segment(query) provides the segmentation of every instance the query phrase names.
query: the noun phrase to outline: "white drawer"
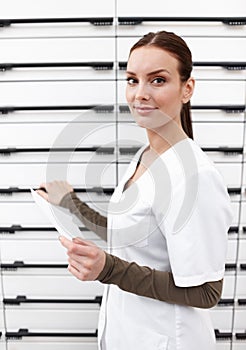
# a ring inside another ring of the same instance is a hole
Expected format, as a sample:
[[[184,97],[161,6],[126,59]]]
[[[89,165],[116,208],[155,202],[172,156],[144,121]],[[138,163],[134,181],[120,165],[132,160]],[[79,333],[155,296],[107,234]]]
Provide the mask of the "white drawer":
[[[5,114],[1,114],[0,124],[9,123],[32,122],[30,123],[41,122],[68,122],[72,123],[80,121],[83,122],[115,122],[116,118],[115,112],[111,106],[102,106],[98,106],[99,110],[91,108],[90,107],[84,110],[80,109],[76,110],[54,110],[42,110],[34,111],[36,110],[18,111],[14,111],[12,110]]]
[[[236,294],[236,299],[240,299],[241,298],[246,299],[246,274],[240,273],[237,276],[236,291],[235,296]]]
[[[240,109],[235,109],[235,112],[227,110],[218,110],[220,109],[214,110],[205,110],[207,109],[201,110],[196,110],[194,109],[191,111],[192,115],[192,121],[195,122],[243,122],[244,118],[244,113],[239,110]]]
[[[1,240],[0,244],[1,248],[1,259],[2,263],[12,263],[15,261],[24,261],[27,263],[60,263],[62,264],[67,263],[67,256],[66,251],[61,245],[58,239],[56,240],[37,240]]]
[[[0,313],[0,331],[4,329],[5,328],[4,321],[4,309],[2,307],[2,296],[1,298]],[[0,343],[1,345],[1,341],[0,339]]]
[[[225,299],[230,298],[234,298],[235,280],[235,276],[226,274],[224,276],[223,284],[222,297],[220,298]]]
[[[219,341],[221,340],[217,341],[216,346],[216,350],[231,350],[231,344],[230,340],[226,341]]]
[[[246,315],[246,311],[245,307],[239,308],[235,308],[234,315],[234,331],[236,332],[245,331]]]
[[[225,146],[230,147],[243,147],[243,124],[239,123],[212,123],[214,124],[206,123],[193,123],[193,127],[194,139],[198,142],[200,146],[215,147]]]
[[[118,140],[120,147],[129,146],[139,146],[139,147],[144,144],[148,143],[148,139],[147,135],[146,130],[140,127],[135,123],[119,123],[118,126]]]
[[[84,339],[80,340],[71,340],[71,338],[64,337],[60,338],[63,339],[59,341],[59,337],[56,337],[54,341],[47,337],[47,341],[42,335],[42,339],[37,337],[37,340],[30,340],[24,337],[25,340],[21,340],[15,341],[9,340],[7,344],[8,344],[8,350],[34,350],[32,349],[39,350],[93,350],[97,350],[98,348],[97,344],[97,340],[94,341],[90,340],[86,342]]]
[[[77,279],[71,275],[65,276],[61,276],[57,275],[51,276],[46,275],[42,276],[41,275],[31,276],[20,275],[15,277],[7,275],[3,276],[4,290],[4,296],[8,298],[13,298],[19,295],[24,295],[29,298],[36,298],[77,299],[95,298],[97,296],[102,296],[104,288],[103,284],[97,281],[89,281],[83,282]]]
[[[95,164],[91,163],[87,164],[54,164],[0,164],[0,169],[1,175],[0,186],[3,187],[15,186],[20,187],[38,187],[43,182],[49,182],[55,180],[65,180],[77,187],[88,188],[97,186],[100,187],[115,187],[116,179],[115,181],[116,168],[116,164]]]
[[[24,226],[46,226],[50,227],[50,223],[48,219],[38,207],[35,203],[6,203],[0,202],[0,210],[3,218],[1,224],[3,226],[10,226],[13,224]],[[107,209],[108,203],[101,202],[103,203],[94,203],[89,205],[94,209],[100,212],[104,217],[107,213]]]
[[[74,149],[78,147],[91,147],[95,146],[102,147],[114,147],[116,140],[116,128],[114,124],[109,123],[105,124],[99,123],[85,123],[79,122],[77,123],[32,123],[2,124],[0,130],[0,147],[4,148],[7,147],[25,148],[54,147],[59,147],[63,148],[70,147]]]
[[[219,105],[243,105],[245,102],[245,85],[244,81],[207,81],[197,80],[195,90],[191,102],[192,105],[214,106]],[[122,104],[126,103],[125,94],[126,82],[118,81],[118,92],[119,90],[118,99],[119,103]]]
[[[71,81],[67,82],[3,82],[0,84],[1,106],[12,106],[57,106],[85,105],[112,104],[115,98],[115,84],[110,81],[99,81],[95,82],[91,81]]]
[[[239,247],[238,258],[239,262],[245,262],[246,264],[246,240],[244,239],[240,239],[239,243]]]
[[[105,4],[97,0],[93,0],[85,5],[85,4],[79,0],[73,0],[68,2],[65,0],[60,1],[56,0],[52,1],[45,0],[39,3],[28,0],[23,0],[20,2],[17,0],[10,0],[4,4],[1,13],[1,19],[36,18],[82,18],[93,17],[114,17],[115,9],[114,0],[108,0]],[[68,24],[64,23],[56,24],[18,24],[13,24],[9,27],[2,28],[0,32],[1,37],[32,37],[37,36],[41,37],[68,36],[101,36],[114,35],[114,27],[111,25],[93,25],[89,23],[77,22]]]
[[[240,339],[237,343],[237,341],[233,341],[232,346],[232,350],[245,350],[246,342],[245,340],[240,341]]]
[[[235,263],[237,258],[237,249],[238,241],[235,239],[231,239],[229,240],[228,241],[227,258],[227,263]]]
[[[232,307],[216,307],[210,310],[210,312],[212,322],[214,329],[218,329],[221,331],[230,331],[232,327],[232,321],[233,311]]]
[[[222,175],[225,182],[228,187],[241,187],[241,176],[242,168],[241,164],[231,164],[219,163],[215,163],[215,165],[218,170],[221,174]]]
[[[246,202],[242,202],[241,205],[241,224],[246,225]]]
[[[2,49],[2,53],[0,59],[0,64],[16,64],[12,68],[0,72],[0,81],[25,80],[79,80],[83,79],[100,80],[115,79],[115,74],[113,68],[113,64],[115,60],[115,55],[114,48],[115,44],[113,38],[59,38],[31,39],[26,38],[20,39],[0,40],[0,45]],[[65,65],[67,63],[83,63],[85,66],[70,67]],[[39,67],[41,63],[51,64],[49,67]],[[51,65],[59,63],[64,65],[58,68]],[[35,64],[38,66],[28,66],[28,64]],[[92,63],[95,61],[99,63],[96,65]],[[26,64],[26,67],[21,66],[21,64]],[[112,65],[107,67],[107,63]]]
[[[31,332],[32,331],[43,331],[52,332],[52,330],[80,332],[87,330],[93,330],[97,329],[98,317],[99,309],[79,309],[78,305],[76,305],[77,309],[74,310],[70,309],[56,309],[52,308],[47,309],[21,308],[6,309],[6,328],[10,331],[15,331],[21,328],[27,329]]]
[[[177,0],[169,3],[158,0],[154,0],[149,7],[149,2],[142,2],[136,1],[133,3],[129,0],[126,1],[120,0],[117,5],[117,12],[118,16],[129,17],[135,16],[156,17],[220,17],[224,16],[228,17],[233,16],[242,16],[242,12],[245,6],[243,0],[237,0],[234,4],[227,1],[223,3],[219,1],[215,3],[211,0],[205,3],[196,3],[192,0],[189,0],[185,3],[181,3]],[[194,33],[197,35],[237,35],[237,33],[243,35],[244,29],[245,26],[232,26],[227,26],[220,23],[187,22],[183,23],[175,22],[175,18],[172,22],[144,22],[140,25],[121,26],[118,28],[118,35],[130,36],[131,35],[142,35],[151,31],[164,30],[173,31],[179,34],[194,35]]]
[[[232,227],[233,225],[238,226],[239,222],[239,202],[233,202],[235,201],[231,202],[231,206],[233,215],[232,225],[231,223]]]

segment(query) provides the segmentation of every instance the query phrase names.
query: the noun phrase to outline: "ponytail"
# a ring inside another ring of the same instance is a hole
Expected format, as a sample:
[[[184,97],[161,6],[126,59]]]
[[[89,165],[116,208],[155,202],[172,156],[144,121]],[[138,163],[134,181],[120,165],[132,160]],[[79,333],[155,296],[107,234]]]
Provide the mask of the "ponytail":
[[[191,116],[190,109],[190,101],[185,104],[184,103],[181,112],[181,124],[184,131],[187,135],[189,138],[193,139],[193,132]]]

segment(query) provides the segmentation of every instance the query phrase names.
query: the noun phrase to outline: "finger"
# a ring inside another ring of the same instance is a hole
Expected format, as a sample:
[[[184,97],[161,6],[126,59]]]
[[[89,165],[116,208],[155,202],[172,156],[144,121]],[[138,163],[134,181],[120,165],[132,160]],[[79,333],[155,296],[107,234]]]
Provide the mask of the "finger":
[[[37,193],[43,198],[47,201],[48,201],[48,194],[41,190],[36,190],[36,194]]]
[[[81,245],[88,246],[96,246],[93,242],[86,240],[82,239],[79,237],[75,237],[74,239],[73,237],[73,242]]]
[[[74,255],[83,256],[88,256],[90,253],[91,247],[75,243],[72,241],[63,236],[60,236],[59,239],[61,243],[67,250],[67,254],[70,256],[76,256]]]
[[[80,271],[75,268],[74,266],[70,265],[68,267],[69,272],[73,274],[74,276],[80,280],[84,281],[88,280],[88,273],[86,271],[80,270]]]
[[[70,249],[71,249],[72,245],[73,247],[73,242],[69,239],[68,239],[64,236],[60,235],[62,236],[59,236],[59,239],[61,243],[65,248]]]

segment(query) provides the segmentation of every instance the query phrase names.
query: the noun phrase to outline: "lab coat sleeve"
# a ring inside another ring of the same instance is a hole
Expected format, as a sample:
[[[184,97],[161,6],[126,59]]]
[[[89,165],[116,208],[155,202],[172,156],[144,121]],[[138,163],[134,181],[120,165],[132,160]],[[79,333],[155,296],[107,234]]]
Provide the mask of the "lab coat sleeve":
[[[153,208],[158,225],[165,237],[167,245],[171,269],[176,286],[182,287],[197,286],[210,281],[217,281],[223,278],[227,251],[227,235],[232,219],[232,213],[230,199],[221,176],[216,169],[201,169],[198,174],[193,174],[190,178],[182,181],[173,189],[169,208],[167,213],[163,213],[160,201]]]

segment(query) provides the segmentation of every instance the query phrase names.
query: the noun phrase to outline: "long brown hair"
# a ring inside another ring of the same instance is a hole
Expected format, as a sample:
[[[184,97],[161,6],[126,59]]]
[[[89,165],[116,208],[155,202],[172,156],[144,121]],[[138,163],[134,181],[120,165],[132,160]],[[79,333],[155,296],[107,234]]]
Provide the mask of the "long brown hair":
[[[154,46],[169,52],[171,54],[178,60],[179,64],[178,66],[181,82],[186,82],[190,77],[192,69],[192,57],[191,52],[184,40],[172,32],[160,31],[155,33],[151,32],[143,36],[139,41],[134,44],[130,50],[130,55],[136,49],[145,46]],[[190,102],[183,104],[181,112],[181,124],[183,129],[188,136],[193,139],[193,133],[191,116],[190,107]]]

